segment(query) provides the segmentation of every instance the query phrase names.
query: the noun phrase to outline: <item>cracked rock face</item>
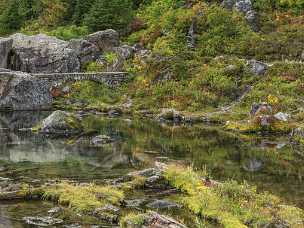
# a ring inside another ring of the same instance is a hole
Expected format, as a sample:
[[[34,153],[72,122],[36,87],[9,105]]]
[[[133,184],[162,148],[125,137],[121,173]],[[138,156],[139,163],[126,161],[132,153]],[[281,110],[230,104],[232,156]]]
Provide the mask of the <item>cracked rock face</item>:
[[[37,110],[50,109],[52,104],[52,97],[49,91],[49,87],[48,83],[38,80],[30,74],[20,72],[11,71],[7,72],[0,72],[0,110]]]
[[[117,31],[110,29],[102,31],[101,31],[88,35],[86,38],[87,41],[94,44],[98,47],[101,52],[113,51],[114,46],[115,47],[118,47],[120,43],[119,39],[119,35]]]
[[[12,47],[12,51],[9,57],[9,68],[15,70],[31,73],[57,73],[76,72],[80,72],[80,62],[77,55],[76,51],[70,48],[68,42],[52,37],[46,35],[40,34],[32,36],[22,35],[24,34],[17,33],[10,37],[13,41]]]
[[[12,48],[12,46],[13,40],[9,38],[0,38],[0,68],[7,68],[8,56]]]
[[[98,48],[95,44],[91,43],[86,40],[82,39],[71,39],[69,43],[69,47],[75,51],[77,55],[82,66],[92,61],[93,61],[97,60],[100,55],[99,49]]]

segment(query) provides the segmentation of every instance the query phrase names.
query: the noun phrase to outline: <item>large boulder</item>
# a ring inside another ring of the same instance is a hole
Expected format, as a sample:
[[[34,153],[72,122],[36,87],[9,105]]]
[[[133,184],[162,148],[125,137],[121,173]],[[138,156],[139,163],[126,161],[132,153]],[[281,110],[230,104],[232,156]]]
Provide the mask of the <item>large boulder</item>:
[[[71,113],[63,111],[58,110],[58,111],[53,112],[50,116],[43,120],[40,129],[40,133],[54,135],[62,136],[63,135],[69,135],[78,134],[82,132],[82,128],[80,119],[78,117]]]
[[[100,52],[98,47],[94,44],[84,39],[71,39],[69,43],[69,47],[75,51],[78,57],[81,64],[81,66],[83,66],[88,63],[93,61],[97,60],[100,55]]]
[[[61,73],[72,72],[80,72],[80,63],[77,54],[74,50],[69,47],[69,42],[64,41],[59,39],[42,34],[32,36],[28,36],[23,34],[18,33],[11,36],[11,39],[13,39],[13,49],[9,61],[9,68],[15,70],[19,70],[24,72],[35,73],[52,73],[57,72]]]
[[[119,40],[119,35],[117,31],[110,29],[102,31],[101,31],[91,34],[86,37],[86,40],[94,44],[98,47],[101,52],[113,51],[114,46],[115,47],[118,47],[120,43]]]
[[[12,46],[13,40],[9,38],[0,38],[0,68],[7,68],[8,56],[12,48]]]
[[[7,72],[0,72],[0,109],[5,110],[33,110],[50,109],[52,104],[52,97],[49,91],[49,87],[48,83],[42,81],[37,79],[31,75],[26,73],[20,72],[11,71]]]

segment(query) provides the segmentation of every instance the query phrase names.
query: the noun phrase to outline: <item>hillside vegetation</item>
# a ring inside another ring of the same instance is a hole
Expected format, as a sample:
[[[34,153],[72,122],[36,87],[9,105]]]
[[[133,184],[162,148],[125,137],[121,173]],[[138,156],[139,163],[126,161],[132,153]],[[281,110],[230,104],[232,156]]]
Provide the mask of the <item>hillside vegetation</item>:
[[[71,98],[88,100],[90,107],[100,107],[104,105],[120,105],[126,102],[126,98],[132,99],[133,110],[158,110],[162,108],[173,108],[180,111],[193,112],[210,112],[233,104],[233,119],[239,119],[249,112],[252,103],[275,101],[275,111],[293,112],[302,116],[298,107],[303,105],[302,95],[304,86],[303,80],[304,68],[300,61],[304,59],[304,0],[263,0],[241,1],[227,0],[221,1],[181,0],[115,0],[111,1],[101,0],[82,1],[78,0],[17,0],[0,0],[0,34],[8,34],[20,31],[30,34],[43,32],[65,40],[83,36],[91,32],[111,28],[118,30],[124,43],[142,48],[146,52],[137,52],[133,58],[125,63],[125,70],[134,76],[128,84],[114,91],[109,91],[93,83],[85,83],[75,86],[75,93],[70,94]],[[261,75],[256,74],[248,63],[250,59],[266,62],[270,67]],[[88,71],[103,70],[97,63],[92,63],[87,67]],[[115,60],[115,54],[107,53],[106,59]],[[235,4],[242,1],[241,7]]]

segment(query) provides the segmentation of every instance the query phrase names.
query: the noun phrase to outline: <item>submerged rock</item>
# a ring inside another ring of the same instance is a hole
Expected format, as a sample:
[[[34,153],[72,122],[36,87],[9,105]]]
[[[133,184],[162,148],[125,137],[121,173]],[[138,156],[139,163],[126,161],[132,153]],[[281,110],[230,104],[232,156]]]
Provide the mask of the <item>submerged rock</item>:
[[[26,224],[32,225],[45,227],[50,226],[58,225],[63,223],[63,220],[55,218],[48,216],[44,217],[24,217],[23,220],[24,220]]]
[[[100,136],[95,136],[91,141],[94,146],[102,146],[102,145],[111,143],[115,140],[109,136],[105,135],[98,135]]]
[[[58,111],[60,110],[53,112],[50,116],[43,120],[41,125],[40,132],[45,134],[64,135],[78,134],[82,132],[82,127],[79,119],[76,115],[63,111]]]
[[[169,201],[165,200],[156,200],[146,205],[146,207],[154,209],[176,209],[181,208],[181,205],[179,205],[174,202]]]
[[[12,71],[0,73],[0,109],[21,110],[37,110],[50,109],[52,105],[53,100],[51,95],[49,91],[49,87],[48,83],[42,81],[37,79],[29,74],[20,72]]]
[[[80,72],[80,63],[77,54],[74,50],[69,47],[69,43],[65,41],[52,37],[42,34],[32,36],[28,36],[23,34],[18,33],[11,36],[10,38],[13,39],[13,48],[9,58],[9,69],[19,70],[24,72],[35,73],[51,73],[58,72],[62,73],[71,72]]]
[[[0,38],[0,68],[7,68],[8,58],[8,56],[12,48],[13,40],[10,38]]]

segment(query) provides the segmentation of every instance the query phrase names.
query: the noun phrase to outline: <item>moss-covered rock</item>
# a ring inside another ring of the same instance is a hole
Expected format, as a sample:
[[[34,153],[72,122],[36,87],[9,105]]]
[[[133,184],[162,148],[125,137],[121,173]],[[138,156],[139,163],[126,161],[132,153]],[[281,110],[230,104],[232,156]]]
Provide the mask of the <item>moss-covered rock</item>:
[[[81,133],[83,129],[80,119],[75,115],[73,113],[69,113],[64,111],[58,111],[60,110],[53,112],[50,116],[43,120],[40,126],[38,126],[38,130],[39,132],[44,134],[61,135],[70,135],[77,134]]]

